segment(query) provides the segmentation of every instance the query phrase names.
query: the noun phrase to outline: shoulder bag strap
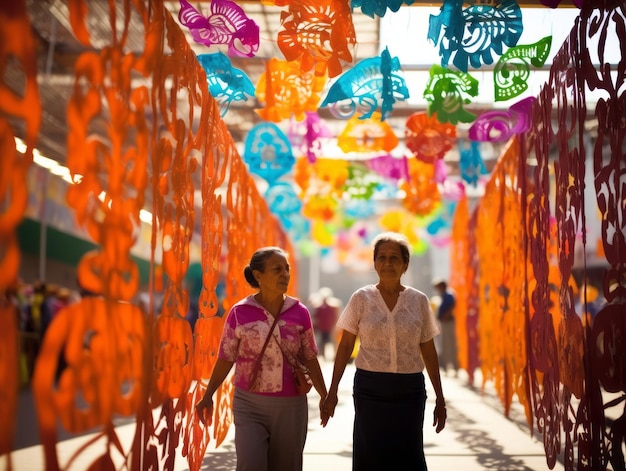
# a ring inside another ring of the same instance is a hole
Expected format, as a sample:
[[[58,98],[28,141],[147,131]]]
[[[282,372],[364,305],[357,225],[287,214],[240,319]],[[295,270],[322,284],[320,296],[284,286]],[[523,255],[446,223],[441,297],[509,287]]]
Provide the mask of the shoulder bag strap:
[[[257,359],[251,376],[249,388],[251,391],[255,384],[258,376],[263,355],[272,336],[274,330],[279,318],[281,313],[279,312],[275,317],[267,337],[260,353]]]

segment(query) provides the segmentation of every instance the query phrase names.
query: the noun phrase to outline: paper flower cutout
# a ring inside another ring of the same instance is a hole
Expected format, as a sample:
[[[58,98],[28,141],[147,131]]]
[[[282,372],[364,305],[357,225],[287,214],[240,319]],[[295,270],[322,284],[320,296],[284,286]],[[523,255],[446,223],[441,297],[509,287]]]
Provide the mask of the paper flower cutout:
[[[220,115],[224,117],[233,101],[247,101],[248,96],[252,97],[256,94],[254,86],[246,74],[241,70],[233,67],[227,56],[220,52],[211,54],[199,54],[197,57],[200,65],[204,68],[207,78],[210,93],[217,102],[220,109]]]
[[[314,224],[318,221],[329,221],[334,218],[338,205],[337,199],[332,195],[310,195],[304,203],[302,214],[305,216],[315,220]]]
[[[398,145],[399,141],[393,130],[389,124],[385,122],[380,122],[380,113],[374,113],[373,117],[365,120],[361,120],[355,117],[351,118],[342,132],[337,139],[338,146],[345,152],[369,152],[384,151],[389,152]]]
[[[462,140],[459,140],[459,152],[460,158],[459,163],[459,167],[462,179],[469,184],[476,187],[480,176],[488,173],[480,153],[480,143],[472,141],[469,147],[466,146]]]
[[[259,36],[259,28],[257,24],[246,16],[242,8],[234,2],[227,0],[213,0],[210,5],[210,14],[206,18],[186,0],[179,0],[181,7],[178,17],[181,24],[187,27],[196,42],[209,46],[216,44],[228,45],[228,55],[243,57],[253,57],[258,50],[260,41]]]
[[[413,158],[408,160],[409,174],[409,179],[401,185],[401,189],[405,191],[406,195],[402,203],[407,210],[416,215],[424,216],[430,214],[442,200],[434,174],[435,170],[434,165],[425,163],[417,159]]]
[[[351,5],[353,9],[360,7],[362,13],[372,18],[376,16],[383,17],[388,9],[396,13],[403,4],[410,5],[414,4],[414,0],[404,0],[406,1],[398,0],[352,0]]]
[[[303,120],[306,112],[313,112],[317,110],[320,99],[319,93],[323,90],[326,80],[326,76],[318,76],[302,70],[298,61],[290,62],[273,58],[267,62],[265,73],[261,75],[257,84],[257,97],[261,102],[265,102],[265,107],[256,111],[265,121],[279,122],[293,115],[299,120]]]
[[[408,178],[408,171],[407,160],[404,156],[397,158],[389,154],[371,158],[365,162],[369,168],[385,178],[395,181]]]
[[[287,11],[283,11],[281,15],[282,30],[278,32],[277,43],[286,60],[291,61],[300,60],[302,70],[307,71],[315,70],[316,75],[327,75],[332,78],[341,74],[342,70],[342,61],[351,64],[353,60],[352,51],[356,43],[356,35],[352,21],[352,14],[348,0],[301,0],[290,4]]]
[[[335,104],[329,109],[340,118],[350,118],[358,112],[361,119],[370,118],[376,110],[380,108],[382,122],[391,113],[395,100],[403,101],[409,98],[409,92],[401,72],[400,62],[397,57],[392,58],[386,47],[379,57],[364,59],[339,77],[331,87],[320,108]]]
[[[518,96],[528,89],[527,81],[530,75],[530,65],[537,67],[542,67],[547,59],[551,48],[552,36],[548,36],[535,43],[530,45],[522,45],[511,48],[501,56],[494,69],[494,85],[495,101],[504,101],[514,97]]]
[[[459,122],[469,123],[475,119],[475,115],[465,110],[462,106],[470,102],[469,96],[474,97],[478,95],[478,81],[467,73],[451,71],[435,64],[430,68],[430,77],[423,95],[429,103],[428,108],[429,115],[436,113],[440,122],[445,123],[457,124]]]
[[[248,164],[250,172],[259,175],[271,184],[276,180],[291,170],[295,162],[290,144],[285,134],[273,123],[264,122],[257,125],[251,129],[246,139],[243,159]]]
[[[431,15],[429,23],[428,37],[435,45],[439,44],[439,51],[442,58],[441,65],[447,68],[451,58],[454,66],[463,72],[468,72],[468,62],[475,68],[479,68],[484,64],[493,64],[493,54],[501,55],[504,46],[512,47],[516,45],[523,31],[522,12],[515,0],[504,0],[496,7],[485,5],[473,5],[462,10],[463,0],[445,0],[439,16]]]
[[[306,112],[304,122],[300,121],[292,120],[288,134],[292,146],[299,148],[311,163],[315,162],[321,153],[322,138],[329,138],[333,137],[332,133],[316,112]]]
[[[469,139],[473,141],[490,142],[500,142],[509,140],[514,135],[527,131],[530,127],[531,119],[530,115],[533,104],[536,101],[534,97],[529,97],[518,102],[513,105],[506,111],[496,110],[485,113],[479,116],[469,129],[468,134]]]
[[[447,151],[451,149],[453,144],[456,140],[456,127],[450,124],[438,122],[436,112],[429,116],[426,112],[422,113],[414,113],[406,120],[405,137],[405,146],[413,153],[415,157],[428,163],[433,163],[444,156]]]

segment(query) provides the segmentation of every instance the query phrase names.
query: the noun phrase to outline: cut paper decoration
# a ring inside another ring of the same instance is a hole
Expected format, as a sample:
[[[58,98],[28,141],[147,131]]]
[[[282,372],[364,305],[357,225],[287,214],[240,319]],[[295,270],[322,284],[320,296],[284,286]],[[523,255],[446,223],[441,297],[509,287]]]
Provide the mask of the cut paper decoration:
[[[423,216],[430,214],[442,200],[434,174],[435,168],[432,164],[428,164],[414,158],[408,160],[409,174],[409,179],[401,184],[401,189],[404,190],[406,195],[402,202],[404,208],[416,215]]]
[[[460,154],[459,166],[462,179],[466,182],[476,188],[480,176],[488,174],[480,153],[480,145],[478,142],[472,141],[469,147],[461,140],[459,140],[459,156]]]
[[[351,118],[342,132],[337,139],[337,145],[345,152],[377,152],[382,151],[389,152],[397,146],[399,142],[398,138],[389,124],[385,122],[380,122],[380,113],[374,113],[373,117],[365,120],[362,120],[356,117]]]
[[[386,178],[396,182],[402,179],[406,179],[408,175],[408,171],[407,160],[404,156],[397,158],[388,153],[387,155],[377,156],[366,161],[366,165],[373,171]]]
[[[245,162],[248,164],[250,172],[260,176],[271,184],[283,175],[289,172],[294,165],[295,161],[290,144],[285,134],[273,123],[264,122],[257,125],[251,129],[246,139],[243,157]]]
[[[351,69],[342,74],[330,88],[328,93],[320,108],[329,106],[331,112],[338,117],[345,119],[350,118],[356,114],[362,119],[370,118],[376,110],[380,109],[382,122],[390,114],[396,101],[404,101],[409,98],[409,92],[402,74],[399,57],[392,57],[386,47],[379,56],[362,60]]]
[[[380,181],[375,173],[370,171],[365,164],[354,163],[348,166],[349,177],[345,182],[342,194],[350,199],[365,200],[370,200],[379,186]]]
[[[210,93],[217,102],[219,106],[221,116],[224,117],[233,101],[247,101],[248,97],[254,97],[255,93],[255,87],[244,71],[233,67],[228,57],[220,52],[210,54],[201,54],[197,55],[198,61],[205,71]]]
[[[322,139],[334,137],[332,133],[316,112],[306,112],[304,121],[298,121],[292,118],[288,134],[292,147],[298,148],[306,157],[310,163],[314,163],[321,154],[322,146]]]
[[[356,44],[356,35],[352,19],[352,14],[348,0],[302,0],[288,4],[288,10],[281,13],[281,23],[282,29],[278,32],[277,39],[278,46],[287,61],[301,60],[302,70],[309,71],[314,70],[316,75],[322,76],[327,74],[330,78],[340,75],[343,69],[343,63],[353,63],[353,57],[352,52]]]
[[[536,99],[533,97],[529,97],[514,104],[507,110],[496,110],[484,113],[477,118],[468,131],[468,138],[473,141],[488,142],[501,142],[509,140],[512,136],[526,131],[530,128],[532,107]]]
[[[410,5],[414,4],[414,0],[404,0],[406,1],[398,0],[352,0],[351,5],[353,9],[360,8],[362,13],[372,18],[376,18],[374,16],[383,17],[388,9],[393,12],[397,12],[403,4]]]
[[[530,75],[530,65],[537,67],[542,67],[547,59],[550,52],[552,40],[552,36],[547,36],[533,44],[516,46],[508,50],[499,59],[494,69],[494,87],[495,101],[504,101],[518,96],[528,89],[527,81]]]
[[[439,16],[431,15],[429,21],[428,39],[432,41],[435,45],[439,44],[439,51],[441,58],[441,66],[447,67],[452,57],[452,64],[462,72],[468,72],[468,63],[475,68],[479,68],[485,64],[493,64],[495,55],[500,55],[505,46],[511,47],[516,46],[523,30],[522,11],[515,0],[504,0],[496,7],[488,5],[473,5],[462,10],[463,0],[445,0]]]
[[[438,122],[436,112],[429,116],[426,112],[411,114],[406,122],[405,135],[405,145],[413,154],[417,158],[428,163],[433,163],[437,160],[443,158],[446,152],[451,149],[456,140],[456,127],[450,124]]]
[[[346,218],[358,220],[367,219],[375,215],[376,211],[376,204],[374,200],[352,199],[345,202],[343,208],[344,213]]]
[[[210,5],[210,13],[206,18],[186,0],[179,0],[181,7],[178,17],[181,24],[188,28],[195,42],[208,46],[217,45],[228,45],[228,55],[240,57],[253,57],[259,49],[260,39],[260,31],[258,25],[251,19],[247,17],[243,9],[234,2],[227,0],[213,0]]]
[[[478,81],[470,75],[466,73],[452,71],[435,64],[430,68],[430,77],[424,92],[424,97],[429,103],[427,111],[429,115],[436,113],[439,121],[443,123],[450,123],[455,125],[459,122],[468,123],[473,121],[476,116],[463,108],[463,105],[470,103],[469,97],[475,97],[478,93]]]
[[[563,0],[540,0],[540,3],[551,8],[557,8],[561,2]],[[572,0],[572,2],[576,7],[581,8],[582,8],[583,2],[585,0]]]
[[[315,112],[321,99],[319,95],[325,86],[326,76],[318,76],[302,70],[298,61],[289,62],[272,57],[266,64],[266,70],[259,79],[256,89],[256,96],[260,102],[265,102],[265,107],[255,110],[265,121],[280,122],[293,116],[298,120],[304,120],[306,112]]]
[[[310,195],[304,203],[302,212],[303,216],[310,218],[314,220],[314,224],[319,221],[329,221],[334,218],[338,205],[337,199],[331,195]]]
[[[297,213],[302,209],[302,204],[295,192],[292,185],[287,182],[279,182],[281,181],[272,183],[267,189],[264,196],[270,210],[275,214],[281,216],[287,216],[293,213]]]

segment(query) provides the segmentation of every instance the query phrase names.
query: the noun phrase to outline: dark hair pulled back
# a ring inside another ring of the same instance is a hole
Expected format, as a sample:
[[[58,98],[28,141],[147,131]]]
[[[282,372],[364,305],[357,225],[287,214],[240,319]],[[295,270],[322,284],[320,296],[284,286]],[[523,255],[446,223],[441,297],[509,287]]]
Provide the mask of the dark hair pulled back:
[[[249,263],[244,269],[244,276],[249,285],[254,288],[259,288],[259,285],[253,274],[254,269],[264,273],[266,261],[269,257],[275,254],[281,255],[287,258],[289,254],[279,247],[273,246],[267,246],[259,249],[253,254]]]

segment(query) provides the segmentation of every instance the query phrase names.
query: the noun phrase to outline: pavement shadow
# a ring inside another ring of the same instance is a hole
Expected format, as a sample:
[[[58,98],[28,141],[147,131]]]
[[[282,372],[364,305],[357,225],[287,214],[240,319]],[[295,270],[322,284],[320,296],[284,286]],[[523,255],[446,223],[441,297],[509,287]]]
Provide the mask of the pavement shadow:
[[[459,436],[458,441],[466,446],[469,450],[471,454],[476,460],[485,470],[512,471],[535,471],[524,463],[522,459],[507,454],[497,440],[493,438],[490,433],[480,429],[475,421],[468,417],[459,410],[448,404],[447,407],[449,412],[445,427]]]

